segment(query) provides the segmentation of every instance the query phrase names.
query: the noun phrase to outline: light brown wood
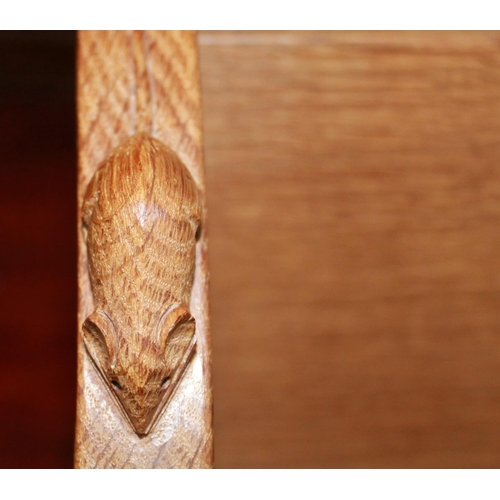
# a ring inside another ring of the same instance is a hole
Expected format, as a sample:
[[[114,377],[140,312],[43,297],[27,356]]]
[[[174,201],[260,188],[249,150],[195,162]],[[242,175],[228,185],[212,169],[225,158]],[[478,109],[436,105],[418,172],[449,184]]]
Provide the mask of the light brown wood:
[[[197,187],[186,168],[172,151],[146,133],[138,133],[120,145],[95,173],[84,197],[82,216],[95,311],[83,323],[83,339],[88,352],[111,393],[139,436],[148,434],[175,390],[195,348],[195,320],[188,311],[194,275],[196,254],[196,235],[201,226],[201,209]]]
[[[204,186],[201,144],[199,83],[195,32],[82,32],[79,36],[78,71],[79,176],[78,191],[79,221],[79,355],[77,422],[75,465],[80,468],[120,468],[211,467],[213,463],[210,346],[208,315]]]
[[[214,371],[216,462],[219,467],[500,467],[500,140],[499,32],[435,32],[199,33],[210,233],[211,299],[214,336]]]

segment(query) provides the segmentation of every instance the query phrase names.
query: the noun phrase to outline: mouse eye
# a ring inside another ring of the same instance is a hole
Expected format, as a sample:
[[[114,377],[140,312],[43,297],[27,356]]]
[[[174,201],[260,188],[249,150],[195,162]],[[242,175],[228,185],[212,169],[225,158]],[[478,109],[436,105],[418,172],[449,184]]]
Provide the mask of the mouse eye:
[[[122,389],[122,387],[117,380],[111,380],[111,383],[116,390],[121,391]]]
[[[170,382],[170,376],[168,376],[164,378],[161,384],[161,389],[166,389],[168,386]]]

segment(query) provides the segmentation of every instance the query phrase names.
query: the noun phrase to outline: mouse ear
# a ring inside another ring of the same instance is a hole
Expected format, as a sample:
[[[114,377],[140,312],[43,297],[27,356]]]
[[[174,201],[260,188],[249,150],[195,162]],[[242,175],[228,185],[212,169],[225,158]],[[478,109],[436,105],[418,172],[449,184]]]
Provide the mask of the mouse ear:
[[[84,343],[90,355],[100,368],[106,371],[114,367],[116,354],[116,336],[113,324],[108,316],[104,313],[100,311],[94,311],[84,322],[82,326]]]
[[[177,369],[181,362],[190,345],[195,333],[195,319],[187,310],[179,306],[167,312],[160,321],[160,345],[163,353],[166,366],[170,369],[171,373]]]

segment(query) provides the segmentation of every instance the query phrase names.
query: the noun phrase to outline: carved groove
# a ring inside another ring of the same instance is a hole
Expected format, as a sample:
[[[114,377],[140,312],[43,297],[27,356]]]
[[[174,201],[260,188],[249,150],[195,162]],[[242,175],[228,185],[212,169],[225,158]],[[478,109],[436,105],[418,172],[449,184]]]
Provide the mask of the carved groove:
[[[137,434],[141,436],[148,434],[171,397],[195,349],[195,321],[189,310],[195,268],[196,240],[202,217],[202,208],[196,183],[179,158],[164,144],[143,132],[129,138],[104,161],[95,173],[87,189],[82,206],[82,222],[85,233],[94,311],[83,323],[83,339],[88,353],[115,401]]]

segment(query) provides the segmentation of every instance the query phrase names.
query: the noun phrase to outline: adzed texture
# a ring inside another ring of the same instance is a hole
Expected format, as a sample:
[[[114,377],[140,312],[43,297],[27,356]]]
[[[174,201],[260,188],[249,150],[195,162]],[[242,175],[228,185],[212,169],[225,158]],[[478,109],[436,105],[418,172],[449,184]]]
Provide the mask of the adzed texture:
[[[205,194],[201,133],[201,114],[196,33],[169,31],[81,31],[78,36],[78,134],[79,160],[78,183],[78,223],[86,222],[87,228],[78,230],[78,387],[75,448],[75,467],[80,468],[203,468],[213,467],[211,351],[208,306],[208,284]]]

